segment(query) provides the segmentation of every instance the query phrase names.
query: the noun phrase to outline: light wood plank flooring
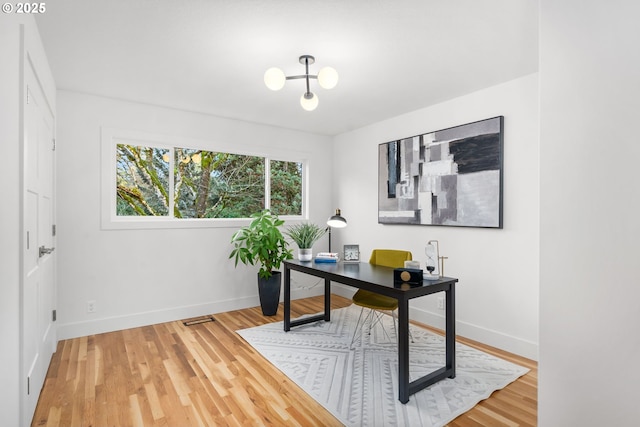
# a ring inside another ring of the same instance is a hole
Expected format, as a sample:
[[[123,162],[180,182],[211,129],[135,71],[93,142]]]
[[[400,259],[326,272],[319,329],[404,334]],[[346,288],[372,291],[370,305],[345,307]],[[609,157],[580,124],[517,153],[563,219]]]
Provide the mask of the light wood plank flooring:
[[[236,334],[236,330],[282,320],[283,308],[279,307],[278,316],[266,318],[257,307],[213,315],[216,321],[188,326],[179,321],[61,341],[52,360],[31,426],[146,426],[340,426],[340,422],[258,354]],[[537,364],[532,361],[459,337],[458,341],[530,368],[530,372],[450,423],[450,427],[489,426],[535,426],[537,421]],[[323,297],[314,297],[292,302],[292,316],[323,311]],[[350,305],[350,300],[333,295],[332,309]]]

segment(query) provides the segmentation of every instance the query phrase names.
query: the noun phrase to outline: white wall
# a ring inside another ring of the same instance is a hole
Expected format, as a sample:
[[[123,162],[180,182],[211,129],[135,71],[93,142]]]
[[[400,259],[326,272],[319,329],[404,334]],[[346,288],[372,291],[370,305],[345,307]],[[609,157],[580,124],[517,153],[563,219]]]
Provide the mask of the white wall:
[[[256,267],[235,266],[229,258],[231,236],[237,228],[158,229],[154,230],[101,230],[100,183],[102,160],[100,154],[102,126],[176,137],[209,142],[214,150],[217,143],[234,144],[241,150],[292,150],[305,153],[309,161],[311,199],[309,208],[311,220],[322,225],[331,212],[330,188],[322,183],[330,179],[331,139],[326,137],[210,116],[62,91],[58,95],[59,114],[58,127],[58,243],[59,268],[58,295],[59,337],[65,338],[258,305]],[[86,305],[89,300],[96,300],[96,313],[87,313]],[[303,277],[297,285],[310,286]],[[315,287],[310,294],[321,292],[320,287]],[[319,250],[327,243],[320,241]]]
[[[640,367],[637,362],[640,351],[640,281],[638,277],[638,252],[640,197],[638,123],[640,111],[640,51],[638,47],[640,7],[636,1],[596,2],[542,0],[540,19],[541,155],[541,221],[540,234],[541,266],[539,420],[540,426],[638,426]]]
[[[538,75],[528,76],[388,120],[336,137],[334,143],[335,205],[341,208],[349,226],[334,233],[338,247],[346,243],[360,244],[363,260],[367,262],[371,249],[383,247],[412,250],[415,259],[425,262],[424,247],[429,239],[439,240],[441,255],[450,257],[445,262],[444,274],[459,278],[457,289],[457,333],[535,359],[538,355],[538,270],[539,266],[538,243]],[[490,229],[426,226],[380,225],[377,221],[378,144],[492,117],[504,115],[504,229]],[[412,318],[441,327],[443,312],[436,308],[436,295],[412,301]]]

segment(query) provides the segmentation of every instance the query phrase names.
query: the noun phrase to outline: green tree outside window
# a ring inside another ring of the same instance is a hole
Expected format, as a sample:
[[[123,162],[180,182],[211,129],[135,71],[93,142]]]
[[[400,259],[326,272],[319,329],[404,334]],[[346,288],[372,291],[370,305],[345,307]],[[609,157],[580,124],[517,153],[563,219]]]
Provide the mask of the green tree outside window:
[[[168,196],[169,168],[168,149],[118,144],[116,158],[117,214],[127,216],[168,216]]]
[[[279,215],[302,215],[302,163],[272,160],[261,157],[183,148],[166,149],[118,144],[116,160],[117,176],[117,216],[169,216],[169,199],[173,199],[173,218],[246,218],[266,208],[265,200],[269,197],[271,211]],[[270,171],[270,198],[265,192],[265,161],[269,161]],[[173,151],[173,194],[170,196],[169,179],[169,162]]]

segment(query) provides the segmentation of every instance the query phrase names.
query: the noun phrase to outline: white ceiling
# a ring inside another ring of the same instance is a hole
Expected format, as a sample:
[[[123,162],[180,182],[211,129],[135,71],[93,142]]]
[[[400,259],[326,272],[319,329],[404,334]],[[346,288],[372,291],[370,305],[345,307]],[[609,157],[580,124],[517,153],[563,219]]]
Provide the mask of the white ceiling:
[[[334,135],[538,71],[538,2],[533,0],[56,0],[47,3],[47,11],[36,18],[58,89],[90,93],[329,135]],[[267,67],[278,66],[288,75],[303,74],[304,68],[297,60],[303,54],[315,55],[316,63],[309,68],[313,75],[324,66],[332,66],[339,72],[340,80],[336,89],[323,90],[312,80],[312,90],[319,96],[319,107],[313,112],[303,111],[298,101],[305,89],[303,80],[288,80],[283,91],[271,92],[262,82]]]

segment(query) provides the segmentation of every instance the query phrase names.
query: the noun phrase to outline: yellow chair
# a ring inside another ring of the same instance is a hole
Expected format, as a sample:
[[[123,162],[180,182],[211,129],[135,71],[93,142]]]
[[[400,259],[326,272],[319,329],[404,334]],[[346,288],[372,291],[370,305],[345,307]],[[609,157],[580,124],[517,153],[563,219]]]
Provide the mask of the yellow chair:
[[[361,311],[355,328],[350,347],[352,347],[356,338],[362,335],[362,330],[368,322],[369,322],[369,335],[373,326],[382,320],[382,312],[390,311],[393,318],[394,329],[397,337],[397,332],[395,311],[399,305],[396,299],[361,289],[359,289],[352,298],[353,303],[361,307]],[[409,251],[385,249],[376,249],[372,251],[369,263],[371,264],[397,268],[404,267],[404,260],[412,260],[412,255]],[[362,322],[362,329],[360,327],[365,307],[370,310]],[[383,331],[386,336],[390,338],[384,326]]]

